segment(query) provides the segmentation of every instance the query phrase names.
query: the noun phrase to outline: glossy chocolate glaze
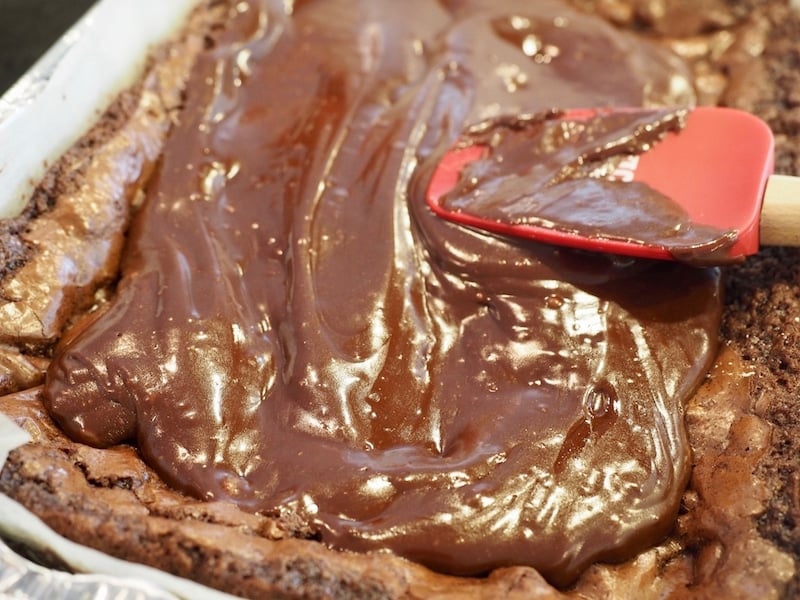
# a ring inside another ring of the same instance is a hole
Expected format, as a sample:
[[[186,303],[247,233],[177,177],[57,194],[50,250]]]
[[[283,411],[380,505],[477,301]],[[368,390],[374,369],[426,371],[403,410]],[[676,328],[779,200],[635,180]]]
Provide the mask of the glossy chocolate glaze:
[[[672,526],[689,468],[681,406],[713,359],[720,312],[719,271],[585,254],[495,237],[449,224],[428,212],[423,195],[437,161],[466,126],[499,114],[529,113],[555,106],[686,104],[692,100],[683,72],[670,56],[556,2],[335,0],[239,3],[227,31],[197,64],[182,113],[132,226],[116,295],[63,339],[48,373],[44,401],[68,434],[99,447],[132,441],[169,484],[202,498],[230,500],[252,511],[294,510],[309,521],[326,544],[354,550],[388,549],[443,571],[467,575],[511,564],[533,564],[555,583],[566,584],[593,560],[620,559],[657,540]]]
[[[659,143],[667,133],[680,131],[688,109],[627,109],[621,111],[584,115],[552,111],[529,116],[495,119],[475,125],[459,141],[457,148],[476,146],[484,150],[482,156],[464,167],[455,186],[440,199],[441,206],[451,212],[473,216],[489,224],[522,225],[561,231],[586,238],[615,240],[664,249],[677,259],[696,264],[730,263],[728,251],[737,238],[736,232],[695,223],[681,205],[645,183],[633,179],[633,170],[626,170],[626,162]]]

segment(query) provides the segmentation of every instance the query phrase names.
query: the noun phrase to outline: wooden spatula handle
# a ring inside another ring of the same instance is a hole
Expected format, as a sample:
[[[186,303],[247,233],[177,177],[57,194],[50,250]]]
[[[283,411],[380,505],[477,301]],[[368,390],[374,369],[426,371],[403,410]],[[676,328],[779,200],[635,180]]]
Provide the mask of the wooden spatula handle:
[[[796,177],[781,175],[771,175],[766,186],[760,218],[760,244],[800,247],[800,177]]]

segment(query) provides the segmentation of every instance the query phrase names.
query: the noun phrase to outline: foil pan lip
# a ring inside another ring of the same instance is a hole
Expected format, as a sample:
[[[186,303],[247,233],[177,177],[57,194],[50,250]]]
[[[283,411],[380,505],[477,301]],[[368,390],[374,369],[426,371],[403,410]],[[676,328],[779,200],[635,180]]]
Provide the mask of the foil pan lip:
[[[90,26],[91,19],[90,12],[96,9],[96,5],[88,10],[86,14],[74,24],[59,38],[53,44],[0,98],[0,123],[1,123],[33,101],[44,89],[66,55],[82,36],[85,29]]]
[[[80,574],[75,575],[42,567],[18,555],[0,539],[0,594],[8,594],[19,600],[37,600],[44,597],[54,600],[83,600],[94,599],[98,600],[112,598],[116,600],[177,600],[177,597],[152,586],[143,581],[131,580],[107,576]]]
[[[68,149],[92,124],[118,93],[133,83],[142,70],[152,48],[166,40],[177,31],[188,13],[199,4],[200,0],[99,0],[13,85],[0,98],[0,218],[16,216],[22,209],[35,186],[45,173],[47,165]]]

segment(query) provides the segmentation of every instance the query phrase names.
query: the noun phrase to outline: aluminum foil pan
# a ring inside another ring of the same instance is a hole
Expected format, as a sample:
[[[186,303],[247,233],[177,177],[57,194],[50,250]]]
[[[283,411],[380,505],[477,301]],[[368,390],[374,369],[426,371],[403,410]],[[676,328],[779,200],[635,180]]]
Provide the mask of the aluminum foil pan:
[[[135,81],[145,64],[149,49],[175,32],[198,0],[99,0],[78,23],[65,33],[25,75],[0,98],[0,217],[14,216],[20,211],[46,167],[80,137],[120,91]],[[0,598],[31,599],[106,600],[227,599],[231,596],[145,566],[122,561],[72,542],[58,535],[26,509],[0,493]],[[0,467],[5,463],[9,451],[27,442],[27,434],[0,413]],[[3,540],[18,548],[31,549],[33,556],[51,556],[66,571],[47,569],[18,555]]]
[[[0,593],[19,600],[39,600],[43,598],[69,600],[77,598],[84,598],[131,600],[176,600],[176,596],[162,591],[142,582],[120,579],[107,576],[83,575],[71,575],[67,573],[44,568],[17,555],[4,543],[0,540]]]

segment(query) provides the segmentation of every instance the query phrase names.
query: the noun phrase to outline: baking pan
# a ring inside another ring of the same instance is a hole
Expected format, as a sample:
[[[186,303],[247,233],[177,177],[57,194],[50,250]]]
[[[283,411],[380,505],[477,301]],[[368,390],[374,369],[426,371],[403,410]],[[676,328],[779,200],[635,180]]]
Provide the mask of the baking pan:
[[[63,153],[79,138],[119,92],[134,81],[141,72],[150,48],[173,33],[198,0],[100,0],[41,57],[0,99],[0,216],[14,216],[23,207],[36,182],[40,180],[48,164]]]

